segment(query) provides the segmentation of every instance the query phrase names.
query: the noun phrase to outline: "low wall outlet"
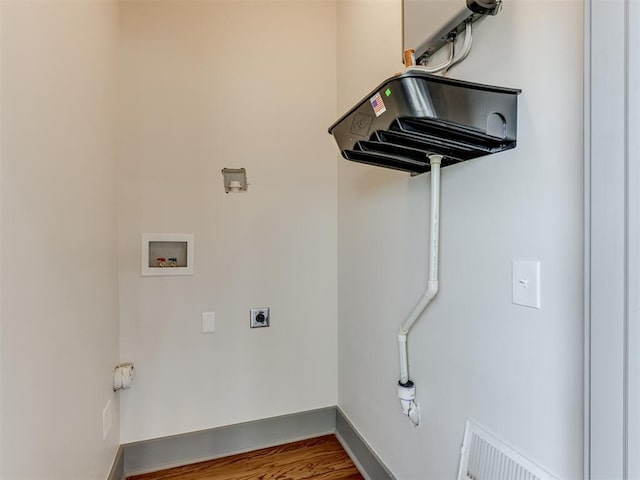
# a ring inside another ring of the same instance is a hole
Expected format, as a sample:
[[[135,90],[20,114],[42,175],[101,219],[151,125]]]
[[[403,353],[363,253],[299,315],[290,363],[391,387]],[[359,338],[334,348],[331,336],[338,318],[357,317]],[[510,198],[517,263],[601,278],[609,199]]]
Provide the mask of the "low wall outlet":
[[[215,331],[215,312],[202,312],[202,333],[211,333]]]
[[[102,413],[103,427],[103,440],[107,440],[106,439],[111,429],[113,420],[112,415],[111,400],[109,400],[104,409]]]
[[[270,309],[267,307],[262,307],[260,308],[252,308],[250,311],[250,327],[253,328],[269,327],[270,323]]]

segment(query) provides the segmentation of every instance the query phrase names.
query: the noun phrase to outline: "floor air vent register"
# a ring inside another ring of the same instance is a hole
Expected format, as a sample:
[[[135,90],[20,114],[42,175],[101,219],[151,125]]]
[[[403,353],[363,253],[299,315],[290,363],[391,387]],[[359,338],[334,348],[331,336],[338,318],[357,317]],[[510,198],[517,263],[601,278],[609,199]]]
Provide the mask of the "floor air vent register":
[[[458,480],[557,480],[559,479],[548,472],[472,421],[467,420],[458,476]]]

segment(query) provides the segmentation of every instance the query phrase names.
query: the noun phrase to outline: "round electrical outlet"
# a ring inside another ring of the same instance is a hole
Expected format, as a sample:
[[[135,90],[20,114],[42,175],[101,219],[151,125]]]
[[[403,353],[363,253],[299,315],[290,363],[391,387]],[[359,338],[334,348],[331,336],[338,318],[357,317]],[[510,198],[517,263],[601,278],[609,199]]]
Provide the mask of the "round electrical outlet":
[[[262,308],[252,308],[250,311],[250,327],[252,328],[269,327],[269,307],[264,307]]]

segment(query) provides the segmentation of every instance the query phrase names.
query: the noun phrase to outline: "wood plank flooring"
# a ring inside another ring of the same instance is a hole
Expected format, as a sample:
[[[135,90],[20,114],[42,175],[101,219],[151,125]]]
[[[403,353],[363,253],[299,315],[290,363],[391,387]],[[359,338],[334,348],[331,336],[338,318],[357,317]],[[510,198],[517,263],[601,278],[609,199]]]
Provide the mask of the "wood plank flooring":
[[[329,435],[236,455],[213,460],[151,473],[128,477],[128,480],[288,480],[362,480],[362,477],[334,435]]]

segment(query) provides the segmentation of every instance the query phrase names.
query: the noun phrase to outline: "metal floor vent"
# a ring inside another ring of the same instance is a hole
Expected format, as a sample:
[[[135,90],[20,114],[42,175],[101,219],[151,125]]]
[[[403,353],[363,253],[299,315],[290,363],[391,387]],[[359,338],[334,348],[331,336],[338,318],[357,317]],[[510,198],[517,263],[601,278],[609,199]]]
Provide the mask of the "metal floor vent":
[[[467,420],[458,475],[458,480],[558,480],[558,478],[543,469],[509,446],[504,442],[470,420]]]

